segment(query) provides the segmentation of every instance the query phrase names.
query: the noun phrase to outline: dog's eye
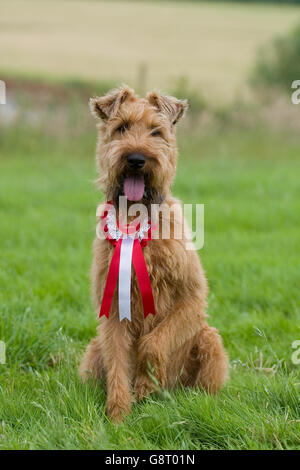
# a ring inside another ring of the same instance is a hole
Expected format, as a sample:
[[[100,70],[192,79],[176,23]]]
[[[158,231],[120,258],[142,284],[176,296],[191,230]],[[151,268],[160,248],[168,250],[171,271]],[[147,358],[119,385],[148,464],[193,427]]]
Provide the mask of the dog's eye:
[[[123,134],[129,129],[130,125],[127,121],[126,123],[124,123],[118,127],[117,128],[115,132],[117,132],[122,135]]]
[[[162,135],[161,131],[157,130],[153,130],[151,133],[151,136],[158,137],[162,137]]]

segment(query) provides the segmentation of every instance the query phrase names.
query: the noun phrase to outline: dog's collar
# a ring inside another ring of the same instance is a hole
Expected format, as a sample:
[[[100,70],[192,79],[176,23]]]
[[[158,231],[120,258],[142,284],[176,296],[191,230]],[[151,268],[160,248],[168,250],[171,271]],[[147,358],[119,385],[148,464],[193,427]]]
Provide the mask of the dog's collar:
[[[116,218],[116,213],[113,204],[110,200],[105,206],[103,213],[101,217],[103,231],[107,240],[115,247],[108,273],[99,315],[109,317],[110,310],[117,282],[119,279],[118,288],[118,294],[119,316],[121,322],[125,317],[131,322],[131,273],[133,264],[141,293],[145,319],[150,313],[155,315],[155,309],[152,289],[142,249],[151,238],[151,221],[147,220],[137,225],[132,223],[121,227]]]
[[[137,238],[140,242],[142,247],[146,246],[148,241],[151,240],[151,219],[145,219],[141,222],[137,223],[133,222],[125,225],[121,225],[120,221],[116,217],[116,211],[114,205],[112,201],[108,201],[105,205],[103,212],[101,216],[101,226],[106,238],[112,245],[116,246],[117,242],[122,238],[131,238],[135,239]]]

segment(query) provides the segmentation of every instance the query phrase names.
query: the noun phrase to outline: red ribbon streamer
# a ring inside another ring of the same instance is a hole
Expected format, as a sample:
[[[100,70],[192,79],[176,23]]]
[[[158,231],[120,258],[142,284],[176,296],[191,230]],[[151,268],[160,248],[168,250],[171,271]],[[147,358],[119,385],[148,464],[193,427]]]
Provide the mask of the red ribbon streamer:
[[[115,248],[114,252],[109,269],[108,275],[104,291],[99,317],[105,316],[109,319],[109,314],[114,293],[118,278],[120,259],[120,254],[122,239],[119,240]]]
[[[144,319],[150,314],[155,315],[155,309],[152,289],[150,280],[140,241],[135,238],[133,247],[132,260],[136,274],[142,298],[144,314]],[[114,293],[116,286],[119,273],[120,257],[122,239],[119,239],[116,245],[109,269],[108,275],[104,291],[99,317],[104,316],[108,318]]]
[[[134,266],[142,297],[143,306],[144,312],[144,319],[150,314],[155,315],[155,309],[152,289],[150,280],[142,250],[141,245],[138,239],[135,239],[134,242],[132,260]]]

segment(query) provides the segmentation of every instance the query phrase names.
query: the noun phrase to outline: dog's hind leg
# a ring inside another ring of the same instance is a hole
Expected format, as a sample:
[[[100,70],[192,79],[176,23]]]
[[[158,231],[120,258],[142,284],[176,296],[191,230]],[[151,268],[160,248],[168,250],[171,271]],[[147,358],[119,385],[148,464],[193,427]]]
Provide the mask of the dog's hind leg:
[[[192,386],[204,388],[208,393],[215,393],[221,389],[228,377],[228,358],[223,346],[221,337],[216,329],[207,325],[196,334],[192,342],[190,351],[186,359],[182,376],[180,381],[186,386]]]
[[[104,367],[99,335],[93,339],[91,341],[87,347],[85,352],[81,363],[79,367],[79,372],[82,378],[84,383],[90,376],[96,379],[100,379],[104,374]]]

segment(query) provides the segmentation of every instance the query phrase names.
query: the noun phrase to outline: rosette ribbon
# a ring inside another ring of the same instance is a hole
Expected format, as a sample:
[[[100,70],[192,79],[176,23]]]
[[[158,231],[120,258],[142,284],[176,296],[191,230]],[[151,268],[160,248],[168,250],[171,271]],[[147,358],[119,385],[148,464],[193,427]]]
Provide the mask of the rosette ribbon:
[[[140,223],[134,233],[130,229],[130,225],[127,225],[126,233],[122,232],[119,228],[115,219],[114,211],[104,211],[103,220],[103,229],[107,239],[114,247],[114,251],[109,268],[108,274],[101,305],[99,317],[106,316],[108,319],[113,298],[117,283],[118,281],[118,296],[119,318],[121,322],[125,317],[131,322],[131,281],[132,265],[134,267],[141,294],[145,319],[150,314],[155,314],[155,309],[152,288],[143,253],[142,247],[146,246],[147,241],[151,239],[151,224],[149,221],[141,227]]]

